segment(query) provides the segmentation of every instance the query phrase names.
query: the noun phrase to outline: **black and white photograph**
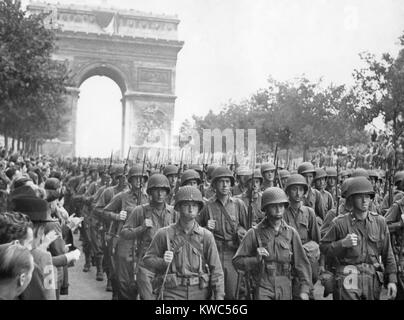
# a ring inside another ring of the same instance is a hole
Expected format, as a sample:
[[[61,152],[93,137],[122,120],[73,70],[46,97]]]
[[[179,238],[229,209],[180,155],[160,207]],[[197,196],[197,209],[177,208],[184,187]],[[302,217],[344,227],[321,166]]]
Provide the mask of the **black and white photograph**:
[[[204,317],[211,315],[247,317],[257,305],[265,313],[261,300],[404,300],[404,0],[47,0],[0,0],[0,300],[139,300],[132,305],[147,309],[153,319]]]

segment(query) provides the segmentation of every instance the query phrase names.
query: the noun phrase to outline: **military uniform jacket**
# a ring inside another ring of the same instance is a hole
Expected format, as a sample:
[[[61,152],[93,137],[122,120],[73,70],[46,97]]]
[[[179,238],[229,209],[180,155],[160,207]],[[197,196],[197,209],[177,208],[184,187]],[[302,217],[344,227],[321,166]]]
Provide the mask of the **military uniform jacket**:
[[[253,214],[253,225],[255,225],[259,223],[265,216],[261,209],[262,192],[259,192],[257,198],[253,198],[252,204]],[[249,202],[249,197],[247,193],[249,191],[247,191],[242,194],[235,197],[241,199],[245,204],[248,210]]]
[[[212,233],[208,230],[199,226],[196,220],[192,229],[187,235],[183,230],[179,222],[158,230],[149,247],[143,259],[143,261],[147,268],[156,273],[162,274],[166,271],[167,265],[163,258],[165,251],[171,249],[174,253],[174,257],[170,268],[171,272],[175,272],[178,277],[192,277],[204,275],[209,277],[211,288],[213,290],[215,299],[224,299],[224,275],[215,241]],[[166,241],[170,242],[169,246]]]
[[[383,199],[380,210],[382,215],[384,216],[387,212],[390,207],[389,204],[389,194],[387,193]],[[392,199],[393,203],[398,201],[402,198],[404,197],[404,192],[403,192],[399,190],[394,190]]]
[[[372,212],[368,212],[367,216],[363,221],[356,219],[353,213],[348,213],[338,217],[333,221],[330,228],[321,241],[320,246],[321,252],[327,256],[332,257],[336,257],[340,265],[355,265],[363,263],[374,265],[379,263],[379,256],[381,256],[385,271],[389,278],[389,282],[397,282],[397,278],[396,274],[397,270],[396,264],[391,245],[389,231],[385,219],[376,213]],[[341,241],[350,233],[355,233],[358,237],[358,244],[350,248],[344,248]]]
[[[122,188],[118,188],[118,186],[113,186],[109,187],[104,189],[106,190],[103,191],[95,205],[94,209],[95,217],[96,215],[99,219],[103,219],[103,211],[105,207],[109,204],[115,195],[123,191],[127,190],[126,186]]]
[[[311,266],[303,247],[298,232],[284,221],[282,221],[278,232],[264,219],[255,227],[250,229],[242,241],[233,259],[233,264],[235,268],[239,270],[252,272],[254,278],[256,283],[260,282],[259,285],[265,288],[271,288],[274,286],[273,273],[269,273],[270,269],[266,267],[268,265],[274,264],[278,265],[277,270],[291,269],[293,275],[297,276],[301,285],[301,292],[309,293],[311,286]],[[262,241],[261,245],[268,251],[269,257],[263,257],[265,262],[260,262],[257,250],[259,246],[258,237]],[[259,272],[265,272],[259,281]],[[260,269],[262,263],[264,263],[266,268]]]
[[[142,258],[146,250],[150,244],[154,236],[159,229],[167,226],[175,222],[175,212],[173,207],[168,205],[159,213],[156,209],[149,204],[138,206],[131,211],[121,231],[120,236],[123,239],[133,243],[133,240],[136,240],[138,249],[137,255]],[[151,219],[154,227],[148,228],[144,226],[144,219]]]
[[[316,215],[320,217],[322,219],[326,218],[325,217],[326,212],[324,212],[323,204],[322,203],[322,199],[321,195],[319,191],[313,188],[309,187],[307,194],[304,196],[303,205],[307,206],[313,209],[314,209]]]
[[[297,210],[293,209],[290,205],[287,209],[286,207],[283,217],[286,223],[296,229],[301,239],[301,242],[304,244],[310,241],[314,241],[320,243],[321,236],[320,235],[320,230],[316,220],[316,217],[313,209],[302,205]]]
[[[197,218],[199,223],[202,227],[206,227],[209,219],[216,220],[216,225],[213,233],[216,241],[233,241],[233,249],[236,250],[238,246],[237,240],[237,234],[242,230],[246,231],[248,222],[247,220],[248,216],[247,208],[242,200],[233,197],[229,197],[227,202],[224,206],[219,199],[215,196],[206,202],[204,207]]]

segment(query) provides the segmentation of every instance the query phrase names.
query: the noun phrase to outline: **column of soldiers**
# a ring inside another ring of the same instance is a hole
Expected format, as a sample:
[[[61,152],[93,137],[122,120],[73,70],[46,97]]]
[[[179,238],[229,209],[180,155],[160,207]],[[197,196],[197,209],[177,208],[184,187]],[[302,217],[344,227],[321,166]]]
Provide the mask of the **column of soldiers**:
[[[324,287],[324,297],[331,295],[335,300],[379,299],[384,285],[388,299],[403,299],[404,171],[396,172],[391,184],[386,189],[387,179],[380,171],[363,169],[345,170],[338,168],[315,168],[311,162],[303,162],[292,172],[275,164],[265,163],[251,168],[240,166],[234,170],[222,165],[202,165],[166,164],[155,168],[144,160],[142,164],[134,164],[131,168],[126,164],[95,165],[88,162],[86,166],[54,164],[62,173],[59,177],[64,189],[64,206],[70,215],[81,217],[80,235],[85,261],[83,272],[96,268],[96,281],[106,281],[106,290],[112,292],[112,298],[121,300],[184,299],[262,299],[267,300],[290,299],[315,299],[314,288],[319,281]]]

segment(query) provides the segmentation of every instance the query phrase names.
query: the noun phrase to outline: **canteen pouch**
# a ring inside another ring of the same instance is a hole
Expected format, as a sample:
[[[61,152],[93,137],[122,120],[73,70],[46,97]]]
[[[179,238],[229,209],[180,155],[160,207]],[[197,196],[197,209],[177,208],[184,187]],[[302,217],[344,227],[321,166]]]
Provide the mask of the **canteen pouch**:
[[[178,285],[178,281],[177,277],[175,273],[170,273],[172,274],[167,274],[165,285],[165,288],[172,289],[176,288]]]
[[[199,277],[199,288],[202,289],[207,288],[209,285],[210,278],[209,274],[208,274],[204,273],[206,274],[201,274]]]

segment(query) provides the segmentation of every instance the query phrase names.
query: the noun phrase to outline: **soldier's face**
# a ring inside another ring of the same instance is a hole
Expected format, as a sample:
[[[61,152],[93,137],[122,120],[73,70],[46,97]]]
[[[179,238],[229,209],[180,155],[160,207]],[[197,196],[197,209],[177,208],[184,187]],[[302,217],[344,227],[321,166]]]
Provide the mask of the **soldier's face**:
[[[283,203],[281,204],[270,204],[265,207],[266,216],[271,220],[278,220],[282,219],[284,213],[285,207]]]
[[[264,179],[269,181],[273,181],[274,180],[275,172],[274,170],[271,170],[264,172]]]
[[[221,178],[217,180],[216,179],[215,188],[216,192],[218,195],[225,196],[229,194],[230,193],[231,185],[231,179],[229,178]]]
[[[303,200],[304,192],[304,187],[300,185],[292,185],[292,186],[288,188],[288,192],[289,200],[293,202],[299,202]]]
[[[167,195],[167,190],[164,188],[154,188],[152,189],[151,189],[150,193],[152,200],[154,203],[158,203],[160,204],[165,202]]]
[[[130,178],[130,183],[132,187],[132,188],[137,189],[141,187],[141,185],[143,178],[140,176],[134,176]]]
[[[167,177],[171,187],[174,188],[176,186],[177,180],[177,175],[168,175]]]
[[[250,190],[252,189],[256,192],[258,192],[261,188],[261,180],[258,178],[253,178],[255,179],[250,179],[249,182],[249,186]]]
[[[315,185],[316,189],[321,190],[325,188],[326,186],[325,178],[322,178],[315,180]]]
[[[336,185],[336,178],[334,177],[329,177],[328,176],[327,181],[328,186],[333,187]]]
[[[199,206],[197,202],[191,201],[183,201],[182,203],[181,201],[179,208],[181,219],[186,219],[184,220],[189,221],[195,219],[198,214],[199,210]]]
[[[91,175],[92,180],[97,180],[98,178],[98,172],[97,171],[93,171],[92,170]]]
[[[248,176],[246,176],[242,175],[244,176],[239,176],[239,182],[242,186],[246,186],[246,185],[248,181]]]
[[[285,187],[287,180],[287,178],[283,178],[281,179],[282,185],[283,186]]]
[[[197,187],[196,188],[198,187],[198,181],[195,179],[190,180],[186,181],[184,185],[187,186]]]
[[[353,199],[352,200],[354,209],[361,212],[366,212],[369,208],[370,203],[371,199],[370,200],[370,195],[366,194],[359,194],[351,196]]]
[[[313,173],[306,173],[302,176],[304,176],[308,185],[311,186],[313,179],[314,178]]]

